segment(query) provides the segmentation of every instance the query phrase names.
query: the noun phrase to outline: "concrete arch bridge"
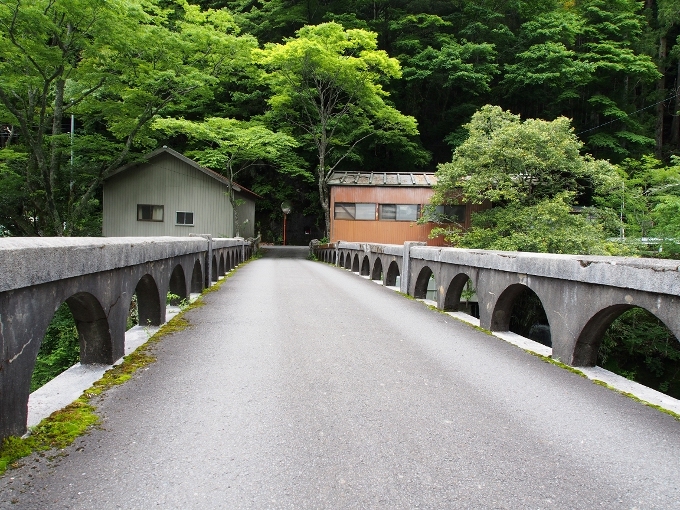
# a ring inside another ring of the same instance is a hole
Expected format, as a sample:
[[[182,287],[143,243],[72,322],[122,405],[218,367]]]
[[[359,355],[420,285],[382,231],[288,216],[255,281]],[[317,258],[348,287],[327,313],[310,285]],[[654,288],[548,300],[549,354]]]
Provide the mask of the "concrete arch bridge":
[[[112,364],[124,355],[126,324],[132,298],[136,295],[140,324],[156,326],[165,322],[166,296],[170,293],[180,300],[202,290],[252,254],[252,244],[242,239],[216,239],[206,236],[186,238],[5,238],[0,245],[0,416],[0,438],[23,434],[26,430],[27,410],[31,378],[42,339],[55,312],[65,301],[72,312],[78,332],[81,364]]]
[[[572,366],[595,366],[602,336],[612,322],[625,311],[634,307],[644,308],[663,322],[676,337],[680,339],[680,274],[678,261],[623,257],[582,256],[428,247],[422,243],[410,242],[400,245],[338,242],[334,244],[312,246],[316,256],[326,262],[335,264],[388,286],[398,286],[401,292],[417,298],[425,298],[433,279],[437,308],[455,312],[461,308],[461,295],[468,284],[474,289],[479,305],[479,326],[490,331],[500,332],[509,330],[512,309],[519,295],[528,288],[538,296],[547,316],[552,344],[552,357]]]

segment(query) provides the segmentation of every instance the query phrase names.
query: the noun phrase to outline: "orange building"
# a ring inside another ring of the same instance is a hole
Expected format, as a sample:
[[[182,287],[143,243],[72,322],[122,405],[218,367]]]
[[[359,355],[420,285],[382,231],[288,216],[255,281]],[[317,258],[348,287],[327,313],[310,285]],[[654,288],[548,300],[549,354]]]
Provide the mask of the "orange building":
[[[429,203],[433,193],[432,187],[437,181],[435,174],[430,172],[397,173],[393,172],[357,172],[335,172],[329,179],[331,205],[331,242],[343,241],[352,242],[369,242],[385,244],[402,244],[406,241],[423,241],[430,245],[441,246],[445,244],[442,237],[430,239],[429,234],[437,224],[430,222],[419,224],[418,220],[423,214],[425,205]],[[471,212],[484,207],[468,205],[454,206],[437,206],[437,215],[451,219],[465,228],[469,228]]]

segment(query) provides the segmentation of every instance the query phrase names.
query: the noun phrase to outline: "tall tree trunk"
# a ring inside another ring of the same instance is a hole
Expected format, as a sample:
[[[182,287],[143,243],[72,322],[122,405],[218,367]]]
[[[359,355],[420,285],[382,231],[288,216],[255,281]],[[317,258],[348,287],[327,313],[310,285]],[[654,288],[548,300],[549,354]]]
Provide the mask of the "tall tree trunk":
[[[675,92],[675,104],[671,129],[671,135],[670,144],[677,150],[680,146],[680,70],[680,59],[679,57],[676,69]]]
[[[58,236],[62,236],[64,232],[62,221],[56,205],[55,196],[56,177],[61,163],[62,148],[61,145],[63,143],[59,136],[62,132],[65,80],[60,79],[55,82],[55,92],[54,107],[50,147],[50,159],[49,163],[45,162],[43,169],[43,184],[45,187],[47,206],[54,233]]]
[[[662,159],[663,155],[663,134],[664,128],[665,102],[659,102],[656,107],[655,146],[655,155],[658,159]],[[660,99],[664,99],[666,94],[665,75],[665,61],[667,54],[667,46],[665,37],[661,37],[659,42],[658,69],[661,74],[661,78],[658,80],[657,85],[658,96]]]

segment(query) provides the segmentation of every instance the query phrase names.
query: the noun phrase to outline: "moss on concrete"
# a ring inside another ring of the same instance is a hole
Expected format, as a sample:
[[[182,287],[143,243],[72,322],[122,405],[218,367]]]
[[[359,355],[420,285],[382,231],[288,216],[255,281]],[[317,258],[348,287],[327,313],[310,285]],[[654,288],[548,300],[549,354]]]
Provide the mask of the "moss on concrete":
[[[234,274],[235,268],[222,279],[203,291],[199,299],[185,307],[181,312],[166,323],[144,344],[130,354],[124,357],[121,363],[112,367],[74,402],[44,419],[23,437],[12,436],[5,439],[0,447],[0,476],[9,468],[19,467],[21,459],[35,452],[64,448],[69,445],[79,436],[85,433],[100,422],[93,400],[111,388],[129,380],[136,371],[153,363],[156,359],[151,352],[152,347],[164,337],[185,330],[191,325],[184,316],[186,312],[205,305],[201,298],[208,293],[217,291],[226,280]],[[243,268],[251,259],[237,266]]]

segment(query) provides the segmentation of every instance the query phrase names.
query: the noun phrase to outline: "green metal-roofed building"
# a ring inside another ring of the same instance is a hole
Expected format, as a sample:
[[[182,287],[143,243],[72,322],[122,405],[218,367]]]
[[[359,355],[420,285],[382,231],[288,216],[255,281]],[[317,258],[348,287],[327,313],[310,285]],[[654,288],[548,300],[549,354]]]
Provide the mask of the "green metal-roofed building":
[[[103,235],[108,237],[129,236],[187,236],[191,233],[211,234],[215,237],[254,237],[255,203],[259,196],[237,184],[233,183],[237,204],[237,221],[228,198],[228,179],[169,148],[163,147],[145,156],[144,161],[131,163],[118,169],[103,182]]]

